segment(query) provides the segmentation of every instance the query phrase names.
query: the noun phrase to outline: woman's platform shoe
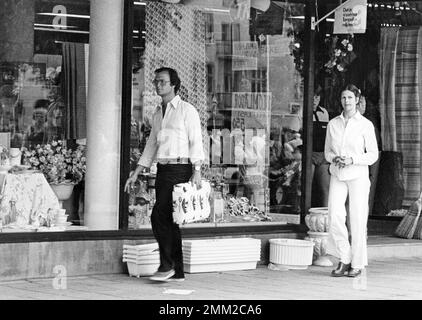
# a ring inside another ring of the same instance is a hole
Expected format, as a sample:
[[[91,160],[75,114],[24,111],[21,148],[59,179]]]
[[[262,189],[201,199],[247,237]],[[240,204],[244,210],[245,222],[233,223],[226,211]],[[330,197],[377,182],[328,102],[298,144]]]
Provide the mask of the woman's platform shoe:
[[[331,276],[333,277],[337,277],[348,276],[348,273],[351,267],[351,264],[345,264],[341,262],[340,261],[336,269],[331,272]]]
[[[362,271],[362,269],[353,268],[349,268],[351,269],[349,270],[347,276],[350,277],[356,277],[360,275],[361,275]]]

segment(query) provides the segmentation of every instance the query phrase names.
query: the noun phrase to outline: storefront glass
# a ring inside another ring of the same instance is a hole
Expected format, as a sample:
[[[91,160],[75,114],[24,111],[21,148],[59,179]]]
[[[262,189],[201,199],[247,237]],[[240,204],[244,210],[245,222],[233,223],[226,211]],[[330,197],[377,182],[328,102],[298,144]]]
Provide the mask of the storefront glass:
[[[90,17],[90,0],[74,0],[70,1],[50,0],[20,1],[6,0],[0,2],[0,116],[1,176],[0,226],[2,232],[43,231],[84,230],[84,189],[86,169],[87,116],[89,35]],[[59,193],[49,187],[54,184],[68,182],[74,190],[56,198]]]
[[[165,66],[177,69],[182,82],[180,96],[197,108],[201,120],[206,158],[202,171],[203,177],[211,182],[212,190],[211,205],[212,213],[207,221],[191,225],[223,226],[237,224],[299,223],[301,191],[303,93],[303,56],[297,52],[303,52],[302,43],[296,42],[296,34],[303,33],[304,5],[275,1],[185,0],[181,1],[134,1],[134,7],[131,153],[130,166],[132,171],[142,153],[151,128],[151,116],[161,99],[156,93],[152,82],[155,69]],[[129,205],[129,229],[150,228],[150,216],[154,200],[154,179],[157,168],[153,165],[150,172],[141,178],[130,194]]]

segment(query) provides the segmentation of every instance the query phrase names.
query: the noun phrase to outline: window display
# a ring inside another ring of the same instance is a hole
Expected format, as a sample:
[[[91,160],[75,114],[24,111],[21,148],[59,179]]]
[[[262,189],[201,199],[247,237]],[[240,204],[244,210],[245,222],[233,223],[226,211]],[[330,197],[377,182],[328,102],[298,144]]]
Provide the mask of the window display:
[[[227,225],[231,223],[285,223],[289,216],[298,217],[301,196],[303,80],[296,66],[293,52],[294,34],[303,31],[303,20],[296,18],[304,14],[304,5],[269,1],[264,7],[260,1],[251,2],[190,0],[177,3],[154,2],[150,1],[134,2],[133,61],[131,147],[131,170],[135,168],[149,134],[151,114],[161,102],[152,83],[155,69],[165,66],[176,68],[182,80],[181,97],[196,107],[200,115],[206,159],[202,169],[202,176],[210,182],[212,190],[210,199],[212,212],[208,222],[197,222],[206,225]],[[153,204],[154,177],[156,169],[154,165],[149,172],[141,177],[129,197],[129,229],[150,228],[149,218]]]
[[[0,46],[0,144],[1,152],[0,193],[0,227],[3,232],[84,230],[84,196],[83,192],[86,169],[86,135],[87,61],[88,57],[90,1],[65,1],[56,0],[46,1],[36,0],[22,4],[15,1],[1,1],[0,6],[0,32],[3,36]],[[66,182],[71,186],[69,194],[64,198],[54,189],[53,184],[64,185]]]

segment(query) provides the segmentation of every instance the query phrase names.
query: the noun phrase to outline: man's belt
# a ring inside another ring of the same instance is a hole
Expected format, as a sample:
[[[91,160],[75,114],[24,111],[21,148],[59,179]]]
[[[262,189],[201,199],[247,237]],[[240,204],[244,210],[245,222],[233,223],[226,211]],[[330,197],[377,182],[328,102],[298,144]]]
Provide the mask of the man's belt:
[[[164,158],[158,159],[158,163],[162,165],[171,164],[189,164],[191,163],[189,159],[190,158],[179,157],[177,158]]]

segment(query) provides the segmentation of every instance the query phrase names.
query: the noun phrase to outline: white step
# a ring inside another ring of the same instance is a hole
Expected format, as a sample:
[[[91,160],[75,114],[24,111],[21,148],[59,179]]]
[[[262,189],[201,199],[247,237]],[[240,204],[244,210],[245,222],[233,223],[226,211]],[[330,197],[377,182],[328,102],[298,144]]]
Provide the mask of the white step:
[[[422,257],[422,240],[410,239],[406,239],[400,238],[393,236],[368,236],[368,259],[372,260],[388,258],[401,258]]]

